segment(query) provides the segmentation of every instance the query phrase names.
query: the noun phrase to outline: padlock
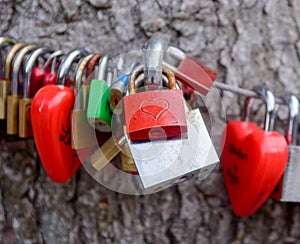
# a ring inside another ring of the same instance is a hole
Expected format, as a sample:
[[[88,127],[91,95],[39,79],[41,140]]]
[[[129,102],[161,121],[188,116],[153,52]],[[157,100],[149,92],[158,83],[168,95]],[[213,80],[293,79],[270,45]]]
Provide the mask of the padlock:
[[[138,172],[136,167],[134,159],[133,160],[132,156],[126,155],[125,153],[121,153],[121,169],[126,172],[135,173],[137,173]]]
[[[173,72],[164,69],[163,74],[168,77],[170,89],[154,90],[136,93],[135,80],[139,74],[143,72],[143,65],[139,65],[133,72],[128,84],[130,96],[124,96],[124,111],[126,127],[129,139],[135,141],[141,140],[158,139],[176,137],[185,137],[187,133],[187,124],[185,116],[182,90],[177,90],[176,82]]]
[[[69,87],[61,85],[48,85],[43,87],[38,91],[33,100],[31,110],[32,126],[36,145],[41,161],[46,172],[50,179],[55,182],[64,183],[72,177],[81,165],[81,162],[78,157],[76,150],[71,148],[71,112],[74,106],[75,98],[74,90]],[[72,63],[78,60],[82,57],[86,55],[86,51],[82,49],[76,49],[65,55],[59,68],[58,75],[58,84],[64,84],[69,74],[68,73],[71,68]]]
[[[132,142],[127,136],[127,142],[142,182],[145,189],[155,191],[169,187],[187,180],[195,176],[199,177],[204,174],[209,174],[206,172],[212,172],[219,160],[218,156],[212,142],[207,130],[199,109],[194,109],[186,112],[188,130],[188,137],[186,138],[167,140],[156,140],[149,142]]]
[[[103,132],[109,132],[111,129],[111,119],[112,113],[110,107],[110,89],[109,91],[110,80],[108,78],[104,78],[107,76],[107,72],[109,56],[105,55],[100,59],[99,63],[98,78],[92,80],[90,85],[90,89],[88,102],[87,113],[87,117],[90,124],[97,130]]]
[[[44,54],[49,53],[53,50],[47,47],[42,47],[33,51],[30,55],[29,59],[26,61],[25,66],[24,78],[23,89],[23,96],[24,97],[19,100],[19,130],[18,128],[20,138],[28,138],[33,136],[31,122],[30,112],[32,100],[31,87],[32,75],[31,77],[33,67],[34,67],[39,56]]]
[[[7,134],[10,135],[16,135],[18,134],[19,124],[18,115],[19,117],[19,101],[21,97],[20,94],[19,79],[19,75],[21,67],[22,62],[25,56],[29,53],[38,48],[37,46],[33,45],[29,45],[24,47],[18,52],[13,62],[12,86],[12,90],[11,94],[7,98]]]
[[[175,73],[176,79],[200,92],[202,95],[206,95],[210,89],[217,76],[217,73],[213,71],[191,57],[185,55],[182,51],[177,48],[170,46],[166,52],[181,61],[177,68],[167,62],[163,62],[163,66],[169,69]]]
[[[270,195],[283,173],[286,166],[288,155],[287,144],[285,138],[279,133],[273,130],[275,118],[275,97],[269,89],[264,89],[258,92],[258,97],[264,101],[266,108],[266,112],[264,126],[264,130],[260,129],[257,125],[248,122],[249,118],[250,104],[252,97],[246,99],[244,109],[245,113],[244,118],[245,121],[233,121],[229,122],[224,130],[222,138],[223,150],[221,159],[225,184],[234,213],[239,216],[250,216],[261,207]]]
[[[126,90],[126,88],[128,84],[129,77],[128,75],[120,74],[116,80],[117,81],[113,82],[110,88],[110,104],[111,110],[115,110],[114,109],[118,104],[119,102],[123,97]]]
[[[138,172],[134,161],[127,145],[126,149],[124,145],[122,149],[126,152],[121,152],[121,169],[126,172],[129,172],[134,174],[138,174]],[[144,85],[145,75],[145,73],[141,73],[137,78],[135,81],[136,87],[138,88]],[[167,77],[164,75],[162,75],[162,83],[164,87],[168,87],[169,86],[169,82]],[[160,78],[158,82],[161,83],[161,82]],[[120,123],[124,123],[122,120]],[[133,64],[131,67],[134,68]]]
[[[8,51],[7,49],[9,48],[10,50],[11,46],[15,44],[15,40],[8,36],[0,35],[0,77],[1,77],[0,79],[3,79],[4,75],[5,59],[3,56],[3,51]]]
[[[71,115],[72,121],[72,127],[71,129],[72,133],[71,142],[72,148],[77,149],[85,148],[91,146],[95,145],[94,141],[91,139],[94,134],[94,130],[87,121],[86,100],[88,96],[89,91],[87,86],[82,85],[82,77],[85,69],[87,65],[94,55],[92,53],[81,60],[76,68],[75,85],[76,100],[75,103],[74,108]]]
[[[7,115],[6,113],[7,101],[7,95],[10,93],[11,89],[11,79],[12,81],[11,75],[12,63],[13,59],[18,51],[23,47],[26,45],[22,43],[17,43],[9,50],[6,56],[5,63],[4,80],[0,80],[0,119],[6,119]]]
[[[279,200],[286,202],[300,202],[300,191],[299,187],[300,183],[300,166],[299,162],[300,152],[300,148],[297,144],[298,134],[299,112],[299,101],[297,97],[293,95],[290,95],[288,100],[289,112],[289,117],[288,128],[286,132],[286,138],[289,145],[288,148],[289,153],[288,162],[284,173],[282,185],[281,199]]]
[[[55,85],[57,81],[58,76],[57,73],[57,62],[60,57],[65,53],[60,50],[51,54],[47,60],[42,68],[42,69],[44,72],[45,73],[43,79],[43,86],[53,84],[51,85]],[[47,68],[50,67],[51,64],[50,72],[46,72]]]
[[[120,101],[124,96],[126,92],[126,90],[128,86],[129,77],[135,67],[139,63],[135,61],[130,66],[130,67],[124,69],[122,66],[124,60],[121,58],[120,57],[119,62],[120,64],[118,68],[121,72],[115,81],[116,82],[113,82],[110,88],[110,106],[112,111],[115,109]]]

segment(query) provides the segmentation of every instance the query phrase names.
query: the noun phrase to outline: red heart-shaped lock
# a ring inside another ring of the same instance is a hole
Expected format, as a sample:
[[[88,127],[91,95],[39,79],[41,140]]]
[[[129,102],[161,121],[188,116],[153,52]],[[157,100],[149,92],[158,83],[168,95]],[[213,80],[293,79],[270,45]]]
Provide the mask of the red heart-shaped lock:
[[[71,148],[71,138],[70,113],[74,105],[75,98],[74,91],[68,87],[56,85],[49,85],[43,87],[38,91],[33,100],[31,110],[31,118],[34,137],[38,152],[45,170],[52,181],[63,183],[70,179],[75,172],[77,171],[81,164],[76,153],[76,151]]]
[[[225,182],[230,201],[235,214],[239,216],[250,216],[264,203],[271,193],[283,173],[286,166],[288,156],[288,152],[286,140],[282,135],[275,131],[269,132],[260,129],[256,124],[247,122],[237,121],[233,121],[228,123],[223,133],[222,139],[224,146],[221,158]]]

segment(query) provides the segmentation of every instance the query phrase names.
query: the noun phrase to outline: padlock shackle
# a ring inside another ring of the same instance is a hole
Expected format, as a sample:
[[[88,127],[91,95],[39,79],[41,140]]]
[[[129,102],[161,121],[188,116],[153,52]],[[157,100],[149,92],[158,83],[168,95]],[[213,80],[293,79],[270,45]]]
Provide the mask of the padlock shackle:
[[[102,55],[98,53],[99,54],[94,54],[94,55],[90,61],[89,62],[86,68],[86,77],[89,81],[90,80],[92,79],[88,79],[90,75],[94,72],[96,64],[102,56]]]
[[[24,99],[28,99],[30,96],[30,83],[32,70],[39,56],[46,53],[50,53],[54,51],[51,48],[47,47],[41,47],[31,53],[31,54],[25,65],[24,79],[23,90],[23,97]]]
[[[11,80],[12,67],[12,63],[14,58],[20,49],[24,47],[27,44],[23,43],[17,43],[13,45],[7,53],[6,56],[5,65],[5,69],[4,76],[5,80]]]
[[[87,54],[86,50],[82,48],[78,49],[76,49],[71,51],[64,56],[62,60],[58,70],[58,74],[57,83],[61,85],[65,85],[65,82],[67,78],[69,72],[73,63],[77,61],[82,57]]]
[[[289,115],[288,118],[288,127],[286,133],[286,137],[288,144],[295,145],[297,145],[299,120],[299,102],[298,98],[294,95],[290,95],[288,98]]]
[[[173,56],[181,61],[186,57],[186,55],[183,51],[178,48],[173,46],[169,46],[167,50],[167,54],[169,54],[173,55]]]
[[[10,37],[0,37],[0,45],[1,49],[2,47],[7,45],[8,44],[10,45],[15,44],[15,40],[14,40]]]
[[[163,64],[163,59],[165,51],[168,47],[168,43],[166,39],[159,35],[154,35],[154,36],[150,38],[143,48],[144,52],[145,52],[144,59],[144,67],[145,81],[145,85],[161,85],[162,78]]]
[[[27,54],[33,50],[37,49],[39,47],[35,45],[28,45],[24,47],[17,53],[17,54],[13,62],[13,66],[12,83],[12,95],[14,96],[18,96],[18,92],[19,74],[20,68],[23,60],[26,55]]]
[[[263,88],[256,91],[257,95],[257,97],[247,97],[245,100],[243,111],[243,115],[242,120],[245,121],[249,121],[249,117],[251,108],[252,102],[254,98],[257,98],[263,101],[265,105],[266,109],[264,124],[264,129],[265,131],[269,131],[274,129],[275,117],[276,107],[275,96],[269,89]]]
[[[80,94],[81,94],[80,91],[82,84],[82,80],[84,72],[87,66],[87,65],[94,55],[95,54],[91,54],[81,59],[77,65],[75,73],[74,84],[74,90],[76,94],[75,109],[79,109],[82,108],[82,100]]]
[[[136,86],[135,82],[138,76],[143,73],[143,70],[144,66],[142,65],[138,65],[133,71],[129,80],[128,86],[129,94],[135,94],[136,92]],[[174,90],[178,88],[177,87],[175,76],[174,73],[169,70],[165,68],[163,68],[163,73],[167,78],[169,82],[169,88]]]
[[[55,71],[53,69],[53,63],[57,64],[56,63],[57,58],[65,54],[64,53],[64,52],[60,50],[53,52],[48,58],[44,64],[42,68],[44,71],[51,63],[51,72]]]
[[[98,63],[98,73],[96,78],[99,80],[106,80],[104,81],[108,82],[107,79],[107,74],[108,66],[109,56],[110,55],[106,54],[104,55],[100,58],[100,59]]]

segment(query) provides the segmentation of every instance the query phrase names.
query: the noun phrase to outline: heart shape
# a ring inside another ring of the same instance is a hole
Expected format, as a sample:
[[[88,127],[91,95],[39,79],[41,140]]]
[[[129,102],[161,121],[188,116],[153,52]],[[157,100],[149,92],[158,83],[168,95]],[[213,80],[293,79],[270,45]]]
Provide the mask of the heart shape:
[[[49,85],[41,88],[34,97],[31,108],[31,117],[33,133],[37,149],[46,172],[52,181],[63,183],[72,177],[72,176],[78,169],[82,165],[75,150],[71,148],[71,136],[70,113],[74,105],[75,98],[74,91],[68,87],[57,85]]]
[[[141,103],[140,108],[141,111],[145,113],[151,115],[156,121],[169,107],[169,102],[166,100],[162,98],[156,98],[158,99],[149,100],[145,100]]]
[[[222,142],[224,146],[221,158],[225,183],[232,208],[235,214],[239,216],[249,216],[259,209],[268,198],[278,182],[284,171],[287,163],[288,155],[288,148],[285,138],[277,132],[267,132],[259,128],[257,124],[239,121],[232,121],[227,124],[222,136]]]

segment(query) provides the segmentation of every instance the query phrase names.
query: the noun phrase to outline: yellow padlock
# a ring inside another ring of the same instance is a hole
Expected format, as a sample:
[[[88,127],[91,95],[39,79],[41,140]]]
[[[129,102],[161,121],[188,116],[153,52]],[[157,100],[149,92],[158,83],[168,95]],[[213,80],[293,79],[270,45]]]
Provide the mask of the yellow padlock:
[[[77,66],[76,70],[75,81],[75,87],[76,99],[75,103],[74,108],[71,115],[72,121],[72,129],[71,144],[73,149],[79,149],[84,148],[95,145],[95,140],[92,140],[93,136],[95,136],[95,132],[93,127],[91,127],[87,120],[87,116],[86,112],[87,102],[89,90],[89,85],[83,85],[82,82],[83,74],[89,62],[94,55],[92,54],[81,59]]]
[[[11,90],[11,79],[12,81],[11,75],[12,63],[13,59],[18,51],[23,47],[26,45],[23,43],[18,43],[14,45],[13,45],[9,51],[8,51],[5,59],[4,78],[3,80],[0,80],[0,119],[6,119],[6,111],[7,101],[7,97]]]
[[[17,135],[18,133],[19,126],[18,122],[19,108],[19,101],[21,97],[19,94],[19,78],[21,66],[23,60],[26,55],[38,47],[34,45],[28,45],[24,47],[17,53],[17,54],[13,62],[12,84],[11,94],[7,98],[7,134],[10,135]]]
[[[31,121],[30,112],[32,100],[31,96],[30,91],[31,76],[32,70],[36,63],[39,56],[43,54],[49,53],[53,50],[47,47],[42,47],[33,51],[27,61],[25,65],[24,79],[23,88],[23,96],[24,97],[19,100],[19,137],[21,138],[25,138],[32,137],[33,135],[31,124]]]

